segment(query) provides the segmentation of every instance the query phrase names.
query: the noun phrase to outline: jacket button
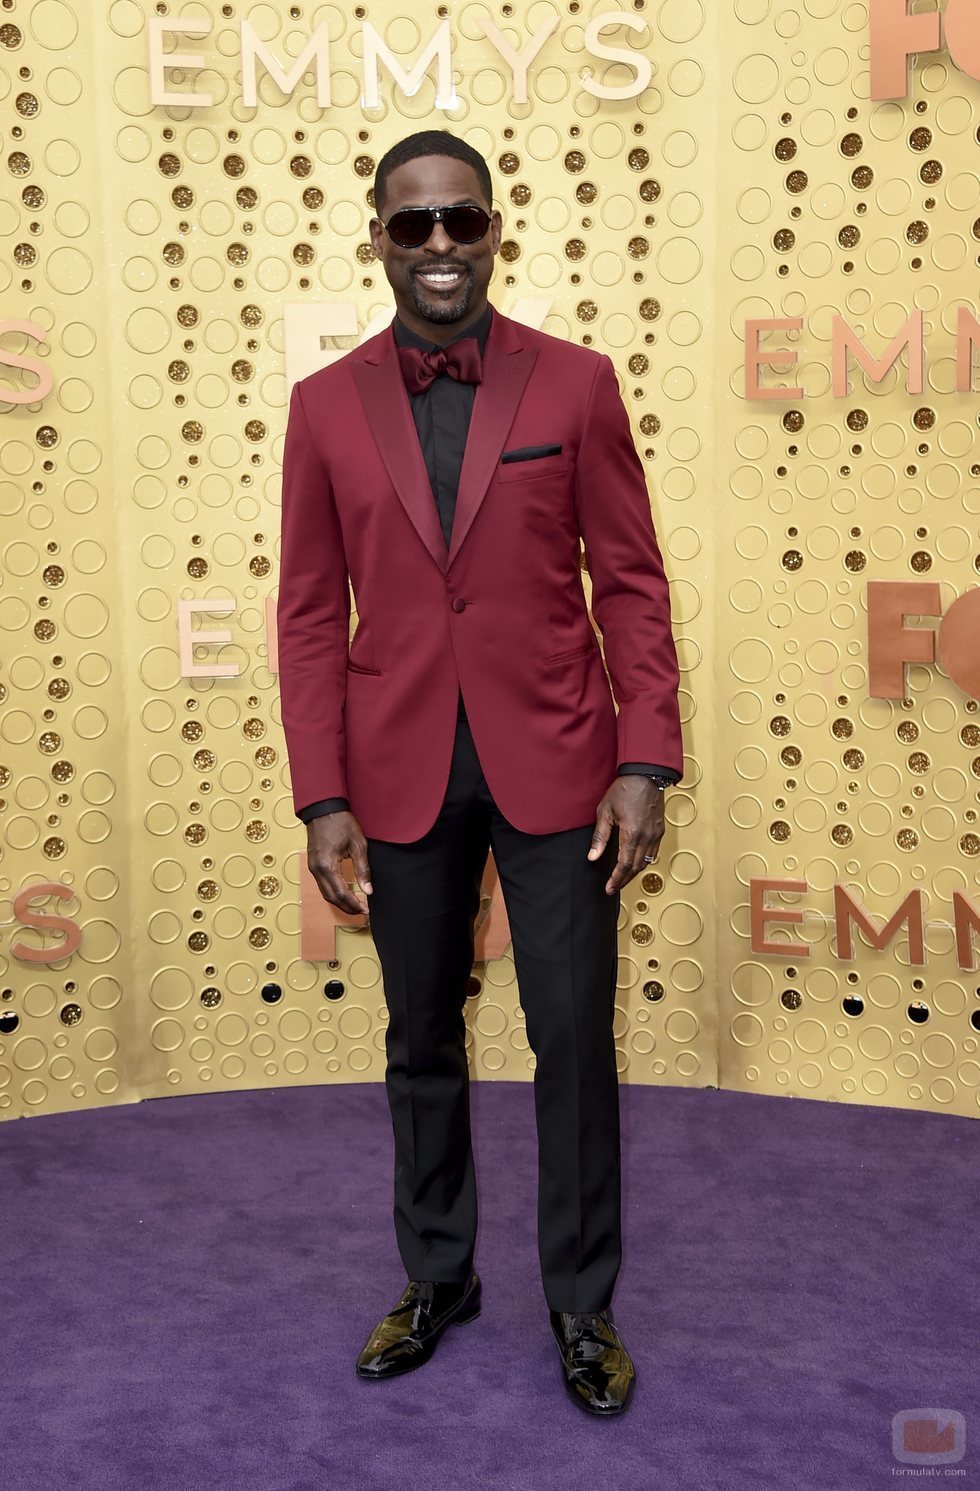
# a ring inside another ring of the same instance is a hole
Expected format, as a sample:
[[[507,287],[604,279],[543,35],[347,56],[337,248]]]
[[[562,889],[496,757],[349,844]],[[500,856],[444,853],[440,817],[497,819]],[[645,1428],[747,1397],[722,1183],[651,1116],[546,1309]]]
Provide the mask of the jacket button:
[[[452,605],[453,611],[458,613],[463,611],[467,603],[465,600],[457,598],[453,600]]]

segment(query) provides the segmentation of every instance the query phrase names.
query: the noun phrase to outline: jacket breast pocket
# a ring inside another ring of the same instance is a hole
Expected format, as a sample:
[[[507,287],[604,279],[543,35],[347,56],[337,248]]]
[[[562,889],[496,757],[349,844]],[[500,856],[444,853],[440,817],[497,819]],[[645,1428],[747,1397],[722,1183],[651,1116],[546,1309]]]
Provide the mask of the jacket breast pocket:
[[[372,676],[382,676],[382,670],[377,668],[369,667],[354,663],[348,660],[347,667],[348,671],[354,673]]]
[[[571,469],[571,454],[564,451],[562,444],[555,443],[518,447],[503,452],[496,470],[497,480],[502,482],[515,481],[525,482],[562,474]]]

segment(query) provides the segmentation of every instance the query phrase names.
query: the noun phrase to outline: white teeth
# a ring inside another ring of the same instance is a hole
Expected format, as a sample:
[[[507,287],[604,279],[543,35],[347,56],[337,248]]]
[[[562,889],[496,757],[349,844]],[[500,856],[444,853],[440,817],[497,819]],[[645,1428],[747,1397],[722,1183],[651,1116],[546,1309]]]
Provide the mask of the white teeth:
[[[434,284],[448,284],[454,282],[461,277],[461,272],[457,271],[445,273],[430,272],[420,273],[418,277]]]

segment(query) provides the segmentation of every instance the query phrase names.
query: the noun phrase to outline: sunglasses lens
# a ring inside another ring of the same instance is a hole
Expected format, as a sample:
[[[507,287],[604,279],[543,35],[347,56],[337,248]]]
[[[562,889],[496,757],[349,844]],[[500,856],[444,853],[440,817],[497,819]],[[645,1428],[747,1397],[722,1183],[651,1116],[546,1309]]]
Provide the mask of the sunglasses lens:
[[[424,243],[430,235],[433,223],[430,213],[423,209],[405,209],[394,214],[388,221],[387,230],[393,242],[402,247],[417,247]]]
[[[485,235],[491,220],[484,210],[476,206],[460,205],[447,208],[443,220],[447,233],[456,243],[467,244],[477,242]]]
[[[477,242],[485,236],[490,224],[490,217],[484,210],[476,206],[462,204],[445,208],[442,221],[447,233],[456,243],[468,244]],[[434,225],[433,215],[426,209],[404,209],[393,214],[386,225],[391,240],[399,246],[409,248],[419,247],[428,240]]]

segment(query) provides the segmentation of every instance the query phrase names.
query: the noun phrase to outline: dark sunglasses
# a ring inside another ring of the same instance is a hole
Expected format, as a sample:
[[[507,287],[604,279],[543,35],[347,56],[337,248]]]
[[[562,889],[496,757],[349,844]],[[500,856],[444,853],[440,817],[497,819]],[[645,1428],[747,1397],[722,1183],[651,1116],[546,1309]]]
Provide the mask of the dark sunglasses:
[[[441,220],[449,237],[458,244],[474,244],[486,235],[491,221],[490,215],[477,205],[459,204],[450,206],[409,208],[397,211],[383,225],[396,245],[408,248],[420,247],[428,240],[435,222]]]

